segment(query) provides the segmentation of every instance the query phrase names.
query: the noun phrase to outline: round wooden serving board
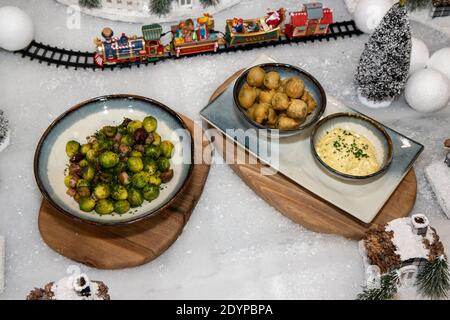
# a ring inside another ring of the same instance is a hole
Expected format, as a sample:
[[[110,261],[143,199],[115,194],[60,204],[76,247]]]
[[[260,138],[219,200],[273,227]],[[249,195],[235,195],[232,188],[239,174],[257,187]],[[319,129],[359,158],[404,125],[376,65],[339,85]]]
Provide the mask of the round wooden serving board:
[[[335,234],[357,240],[361,239],[366,231],[374,226],[383,224],[397,218],[408,216],[415,204],[417,190],[416,177],[413,169],[411,169],[374,220],[369,225],[362,222],[307,190],[280,173],[273,175],[261,175],[261,168],[266,166],[257,160],[257,164],[237,164],[242,162],[235,161],[230,166],[237,175],[257,194],[269,204],[296,223],[300,224],[313,231],[330,234]],[[239,75],[244,70],[239,70],[222,84],[211,96],[210,101],[218,97]],[[235,143],[224,138],[224,143],[215,143],[216,150],[224,155],[225,150],[234,150],[234,160],[237,156],[237,148],[227,148],[225,144]],[[247,152],[245,157],[251,157]],[[256,160],[246,162],[255,163]]]
[[[210,169],[209,162],[205,160],[202,164],[195,164],[192,174],[184,193],[178,195],[175,202],[165,211],[158,215],[128,225],[118,226],[101,226],[80,222],[70,218],[56,211],[47,201],[43,200],[39,215],[39,229],[43,239],[50,247],[62,255],[78,262],[101,269],[118,269],[138,266],[146,263],[158,257],[173,244],[181,233],[201,195]],[[210,153],[202,151],[209,150],[208,140],[203,135],[202,145],[195,145],[195,159],[204,159],[198,157],[208,157]],[[188,118],[183,116],[182,117],[194,138],[193,130],[202,130]]]

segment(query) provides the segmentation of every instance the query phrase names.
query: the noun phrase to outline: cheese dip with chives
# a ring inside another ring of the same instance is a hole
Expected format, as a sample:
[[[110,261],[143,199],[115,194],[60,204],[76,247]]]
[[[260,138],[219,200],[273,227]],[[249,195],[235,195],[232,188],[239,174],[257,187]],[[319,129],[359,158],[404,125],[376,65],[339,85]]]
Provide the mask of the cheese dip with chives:
[[[316,146],[317,152],[322,161],[335,170],[347,174],[357,176],[365,176],[376,172],[381,168],[376,157],[376,152],[375,148],[371,142],[363,136],[349,130],[345,130],[340,128],[335,128],[327,132],[319,141]]]

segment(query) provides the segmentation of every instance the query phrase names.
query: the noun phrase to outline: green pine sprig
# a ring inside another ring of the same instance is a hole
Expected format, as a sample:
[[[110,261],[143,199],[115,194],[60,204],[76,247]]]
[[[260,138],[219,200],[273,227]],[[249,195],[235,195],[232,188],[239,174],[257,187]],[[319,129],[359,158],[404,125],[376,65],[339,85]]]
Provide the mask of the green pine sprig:
[[[380,283],[379,287],[375,288],[368,288],[366,287],[362,293],[358,294],[357,299],[360,300],[388,300],[393,299],[397,292],[399,283],[399,279],[398,272],[394,270],[381,276]]]
[[[417,277],[416,284],[418,287],[418,291],[424,296],[428,297],[432,299],[437,299],[448,298],[449,294],[450,286],[450,274],[448,269],[448,265],[447,258],[443,255],[434,260],[433,262],[428,262],[425,266],[419,273]]]

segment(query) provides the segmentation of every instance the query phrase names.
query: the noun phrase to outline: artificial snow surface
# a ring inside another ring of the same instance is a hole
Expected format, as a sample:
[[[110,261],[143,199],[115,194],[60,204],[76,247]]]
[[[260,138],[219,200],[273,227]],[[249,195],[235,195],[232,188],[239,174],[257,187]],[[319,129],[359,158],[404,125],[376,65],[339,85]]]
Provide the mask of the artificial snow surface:
[[[399,255],[401,261],[406,261],[410,259],[418,258],[422,258],[427,259],[429,251],[425,246],[423,242],[423,237],[414,233],[411,222],[409,217],[392,220],[386,227],[386,231],[393,231],[393,236],[392,241],[396,248],[395,253]]]
[[[425,174],[427,179],[435,194],[438,201],[446,215],[450,220],[450,197],[449,199],[450,191],[450,168],[446,165],[444,161],[440,160],[441,161],[433,161],[430,165],[425,168]]]
[[[353,79],[358,59],[368,38],[364,35],[335,41],[282,46],[239,53],[167,61],[138,69],[97,72],[50,67],[0,50],[0,104],[7,114],[11,124],[11,145],[0,154],[0,202],[3,209],[0,219],[0,233],[6,237],[6,288],[0,299],[24,299],[31,289],[67,276],[69,266],[77,265],[92,278],[102,280],[109,286],[112,299],[181,299],[185,298],[226,299],[354,299],[364,283],[365,272],[356,241],[311,232],[284,217],[258,197],[226,165],[213,165],[204,192],[183,233],[171,248],[155,261],[141,267],[118,271],[102,271],[80,265],[57,254],[46,246],[39,235],[37,217],[41,196],[34,180],[32,166],[34,151],[39,138],[50,123],[70,106],[92,97],[112,93],[131,93],[151,97],[196,120],[215,88],[237,70],[248,65],[263,53],[281,62],[290,63],[303,68],[315,75],[329,94],[426,145],[425,153],[417,161],[418,196],[414,212],[426,212],[431,224],[436,226],[445,246],[450,249],[450,226],[424,177],[423,168],[433,160],[443,159],[442,141],[449,136],[450,108],[435,114],[422,115],[408,107],[402,98],[397,99],[388,109],[374,110],[360,106],[353,85]],[[140,26],[81,16],[81,29],[68,30],[66,8],[50,0],[0,0],[0,5],[17,5],[34,18],[37,39],[50,44],[80,50],[93,50],[93,40],[106,24],[117,32],[140,33]],[[264,1],[248,0],[216,16],[217,29],[223,30],[225,18],[236,16],[251,17],[265,13],[267,8],[283,6],[289,9],[299,10],[299,1]],[[413,35],[424,40],[432,53],[450,42],[448,36],[413,22]],[[333,8],[337,21],[351,19],[342,0],[322,1]]]

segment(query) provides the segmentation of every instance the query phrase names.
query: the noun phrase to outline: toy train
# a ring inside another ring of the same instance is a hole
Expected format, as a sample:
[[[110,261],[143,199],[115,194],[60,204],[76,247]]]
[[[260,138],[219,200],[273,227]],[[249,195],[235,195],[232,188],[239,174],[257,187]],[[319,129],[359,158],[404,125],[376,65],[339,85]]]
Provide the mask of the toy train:
[[[214,30],[214,21],[210,15],[206,14],[202,17],[196,19],[196,24],[193,19],[185,20],[171,27],[172,41],[167,45],[163,45],[160,39],[164,36],[161,25],[157,24],[142,26],[142,37],[123,35],[115,38],[113,32],[110,28],[104,28],[102,32],[103,40],[95,39],[96,50],[94,60],[97,66],[111,65],[123,63],[130,63],[138,61],[154,61],[165,56],[179,56],[208,52],[216,52],[221,46],[228,47],[239,47],[251,44],[281,41],[283,37],[287,39],[327,34],[329,30],[329,25],[333,23],[333,11],[329,8],[324,8],[320,2],[303,4],[303,10],[289,13],[290,21],[283,25],[286,17],[286,11],[282,8],[276,11],[269,11],[264,17],[253,19],[246,19],[236,18],[227,20],[225,34]]]

